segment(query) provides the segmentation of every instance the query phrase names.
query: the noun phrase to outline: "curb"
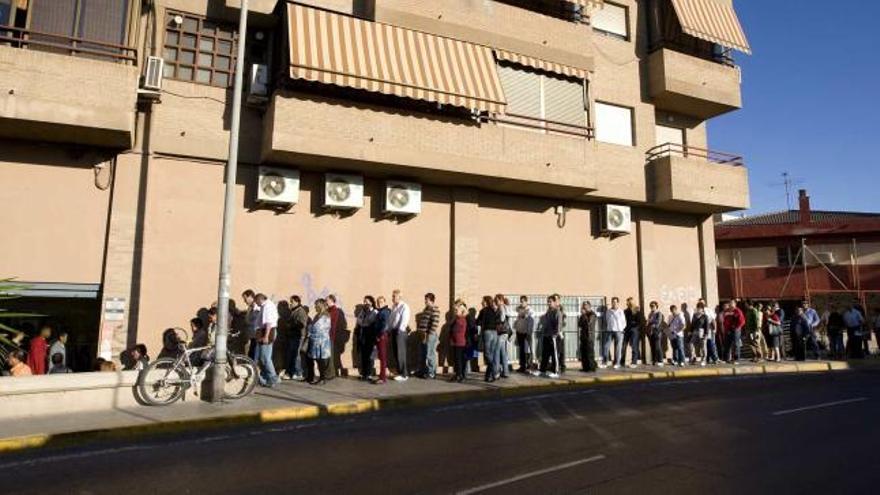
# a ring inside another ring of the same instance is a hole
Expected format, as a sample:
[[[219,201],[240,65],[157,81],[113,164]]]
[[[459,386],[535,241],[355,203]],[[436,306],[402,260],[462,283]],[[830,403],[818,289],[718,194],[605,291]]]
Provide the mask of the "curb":
[[[433,406],[473,399],[504,398],[545,391],[557,391],[625,383],[733,376],[814,373],[880,368],[873,365],[855,365],[845,362],[818,362],[786,363],[780,366],[746,365],[736,368],[703,368],[580,377],[564,380],[538,382],[521,386],[483,390],[471,390],[340,402],[323,406],[298,406],[272,409],[206,418],[202,418],[55,434],[37,434],[0,439],[0,454],[50,447],[68,447],[100,440],[127,438],[157,434],[213,429],[234,425],[263,424],[309,420],[317,418],[363,414],[382,410]]]

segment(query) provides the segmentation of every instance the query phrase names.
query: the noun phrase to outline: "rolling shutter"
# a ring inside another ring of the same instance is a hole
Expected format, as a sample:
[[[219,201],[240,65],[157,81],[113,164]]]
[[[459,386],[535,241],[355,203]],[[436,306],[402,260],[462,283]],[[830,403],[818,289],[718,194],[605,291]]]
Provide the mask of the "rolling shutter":
[[[598,141],[602,142],[627,146],[633,146],[632,108],[597,102],[595,105],[596,121],[596,129],[595,134]]]
[[[542,119],[541,86],[541,76],[533,72],[499,64],[498,71],[507,104],[505,112],[511,115]]]
[[[584,100],[584,89],[582,83],[554,77],[544,76],[545,120],[582,127],[586,127],[586,114]]]
[[[624,38],[628,38],[628,33],[627,11],[626,7],[621,6],[609,3],[605,3],[603,7],[593,10],[591,16],[591,24],[594,29]]]

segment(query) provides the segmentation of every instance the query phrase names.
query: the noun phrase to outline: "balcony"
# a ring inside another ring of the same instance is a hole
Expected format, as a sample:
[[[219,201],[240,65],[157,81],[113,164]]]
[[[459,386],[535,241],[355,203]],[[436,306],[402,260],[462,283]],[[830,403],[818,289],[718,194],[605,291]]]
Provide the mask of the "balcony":
[[[480,44],[574,67],[589,70],[593,69],[593,49],[591,41],[591,31],[588,25],[567,20],[497,1],[447,0],[440,2],[427,2],[423,0],[384,0],[375,4],[375,20],[398,26]]]
[[[503,123],[485,122],[419,113],[407,110],[284,90],[274,93],[264,121],[262,160],[319,170],[330,169],[350,170],[377,176],[402,176],[433,183],[478,187],[502,192],[570,198],[579,198],[595,189],[597,173],[594,146],[587,129],[573,129],[560,124],[519,120]]]
[[[705,120],[738,109],[742,106],[739,68],[729,63],[724,63],[661,47],[650,54],[648,62],[649,95],[658,109],[695,117]]]
[[[106,147],[125,148],[131,145],[134,126],[138,79],[135,50],[131,48],[111,44],[8,27],[0,28],[0,137],[81,144]]]
[[[703,214],[723,212],[749,208],[748,172],[739,156],[682,145],[668,143],[653,148],[646,153],[649,182],[652,194],[651,202],[663,208]]]

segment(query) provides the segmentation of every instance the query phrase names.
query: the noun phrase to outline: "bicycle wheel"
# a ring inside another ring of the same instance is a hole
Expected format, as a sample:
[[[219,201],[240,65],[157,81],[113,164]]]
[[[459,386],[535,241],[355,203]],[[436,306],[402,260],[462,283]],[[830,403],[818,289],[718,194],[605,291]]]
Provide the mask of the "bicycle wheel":
[[[160,358],[148,365],[141,373],[138,380],[138,388],[141,398],[151,405],[160,406],[170,404],[180,399],[183,395],[189,382],[189,376],[183,364],[169,358]]]
[[[257,382],[257,376],[258,370],[254,361],[244,355],[230,354],[229,359],[226,365],[226,381],[224,385],[224,389],[225,397],[231,399],[238,399],[248,395],[252,392]]]

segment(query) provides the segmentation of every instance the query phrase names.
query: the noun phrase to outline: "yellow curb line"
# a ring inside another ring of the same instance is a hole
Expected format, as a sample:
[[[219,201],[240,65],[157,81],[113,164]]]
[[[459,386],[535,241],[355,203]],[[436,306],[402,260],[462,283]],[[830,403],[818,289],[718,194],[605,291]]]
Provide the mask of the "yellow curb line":
[[[268,409],[259,411],[212,417],[56,434],[37,434],[0,439],[0,454],[50,446],[68,446],[99,439],[130,437],[140,435],[213,428],[225,426],[310,420],[325,416],[338,416],[362,414],[387,409],[420,406],[434,406],[451,402],[496,396],[505,397],[524,395],[535,392],[572,388],[586,388],[592,385],[613,384],[634,381],[681,379],[707,377],[840,371],[859,368],[844,362],[824,363],[788,363],[776,366],[756,365],[737,368],[697,369],[642,372],[636,373],[578,377],[570,379],[539,382],[532,384],[484,390],[471,390],[370,399],[363,399],[320,406],[312,405]]]

